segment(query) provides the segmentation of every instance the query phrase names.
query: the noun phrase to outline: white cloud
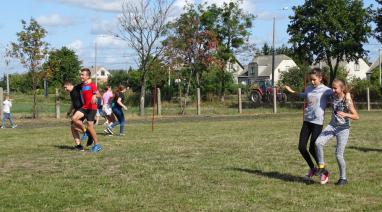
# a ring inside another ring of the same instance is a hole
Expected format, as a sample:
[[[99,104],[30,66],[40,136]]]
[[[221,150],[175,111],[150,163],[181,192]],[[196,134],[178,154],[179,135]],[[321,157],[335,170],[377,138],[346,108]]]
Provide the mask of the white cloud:
[[[111,21],[96,18],[92,20],[91,33],[96,35],[101,34],[110,34],[110,33],[115,31],[116,28],[117,30],[118,25],[118,21],[119,20],[115,19]]]
[[[61,3],[73,5],[78,6],[85,8],[102,11],[115,12],[121,12],[122,10],[122,3],[125,1],[123,0],[55,0],[58,1]]]
[[[62,16],[56,13],[46,16],[41,16],[36,18],[36,21],[40,24],[46,26],[51,26],[55,27],[60,26],[66,26],[70,25],[74,23],[72,19],[69,17]]]
[[[95,40],[96,44],[97,42],[97,47],[102,48],[120,48],[122,49],[127,47],[127,43],[121,40],[114,37],[114,36],[107,35],[103,35],[101,36],[97,36]]]
[[[74,51],[79,55],[81,55],[83,51],[83,42],[80,40],[76,40],[71,43],[66,45],[66,47]]]

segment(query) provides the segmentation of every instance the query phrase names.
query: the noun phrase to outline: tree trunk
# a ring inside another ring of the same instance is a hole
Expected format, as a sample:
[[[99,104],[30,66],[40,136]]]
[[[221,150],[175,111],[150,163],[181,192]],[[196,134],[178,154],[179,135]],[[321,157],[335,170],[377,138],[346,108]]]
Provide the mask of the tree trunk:
[[[145,96],[146,80],[144,76],[141,82],[141,86],[140,101],[140,116],[144,116],[145,114]]]

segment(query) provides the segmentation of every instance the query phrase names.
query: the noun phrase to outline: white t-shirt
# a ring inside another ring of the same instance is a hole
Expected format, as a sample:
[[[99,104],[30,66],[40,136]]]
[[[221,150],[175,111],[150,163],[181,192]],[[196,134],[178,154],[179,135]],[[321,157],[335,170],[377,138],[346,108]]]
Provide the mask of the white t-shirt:
[[[10,113],[10,109],[12,106],[12,105],[11,101],[7,100],[4,100],[3,103],[3,112],[6,113]]]

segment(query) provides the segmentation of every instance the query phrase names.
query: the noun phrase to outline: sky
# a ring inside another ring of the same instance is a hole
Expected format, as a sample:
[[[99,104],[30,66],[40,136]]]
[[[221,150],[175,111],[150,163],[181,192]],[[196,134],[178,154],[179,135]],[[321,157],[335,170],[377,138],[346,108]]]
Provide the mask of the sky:
[[[121,6],[124,1],[134,1],[132,0],[14,0],[3,2],[0,17],[0,76],[6,73],[24,72],[25,70],[17,60],[13,60],[7,67],[4,59],[5,49],[12,42],[17,41],[16,33],[22,30],[21,20],[25,20],[29,22],[30,18],[34,18],[42,27],[48,31],[45,41],[49,43],[51,48],[59,49],[65,46],[75,51],[82,62],[82,65],[89,67],[95,64],[95,46],[97,46],[97,66],[102,66],[108,69],[127,69],[130,67],[137,67],[135,54],[130,49],[125,42],[114,38],[110,32],[116,32],[118,24],[118,17],[122,12]],[[275,43],[276,47],[287,44],[289,37],[287,33],[287,28],[289,21],[288,16],[293,15],[292,7],[303,4],[304,0],[243,0],[242,8],[247,12],[256,15],[251,33],[250,42],[254,42],[259,49],[265,43],[272,44],[272,18],[276,17]],[[221,5],[225,0],[176,0],[171,12],[170,19],[174,19],[182,13],[182,9],[186,2],[195,3],[201,3],[201,1],[207,1],[209,4],[214,3]],[[372,38],[365,46],[369,53],[369,57],[373,62],[378,54],[378,48],[382,48],[382,45]],[[241,64],[246,65],[252,57],[250,56],[241,59]],[[375,4],[375,0],[364,0],[364,5]]]

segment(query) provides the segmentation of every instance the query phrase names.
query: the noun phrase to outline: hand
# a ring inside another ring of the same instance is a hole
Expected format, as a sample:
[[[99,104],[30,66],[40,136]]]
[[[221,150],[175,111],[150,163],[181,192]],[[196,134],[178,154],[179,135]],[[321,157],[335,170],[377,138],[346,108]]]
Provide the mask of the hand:
[[[127,107],[125,106],[123,107],[125,111],[127,111]]]
[[[337,111],[337,113],[335,114],[339,115],[339,116],[344,118],[347,117],[347,113],[341,111]]]
[[[97,100],[97,99],[96,95],[93,95],[92,98],[91,102],[92,104],[96,104]]]

